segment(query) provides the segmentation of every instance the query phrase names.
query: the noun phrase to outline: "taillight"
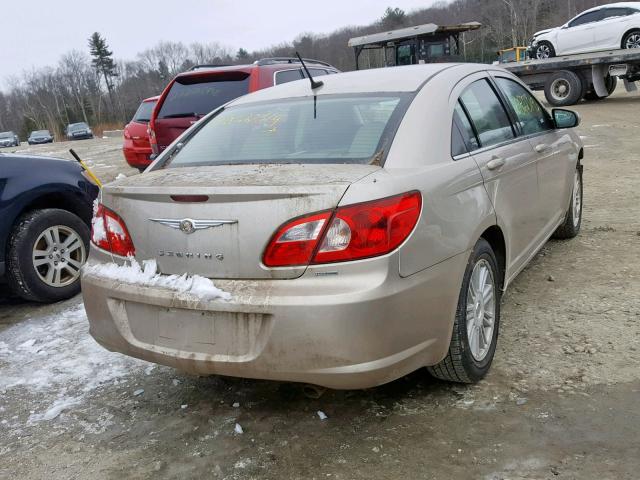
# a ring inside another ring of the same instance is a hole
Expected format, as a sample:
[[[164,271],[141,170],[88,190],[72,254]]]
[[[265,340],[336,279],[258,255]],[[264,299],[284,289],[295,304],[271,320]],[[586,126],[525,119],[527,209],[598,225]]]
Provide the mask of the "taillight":
[[[324,212],[296,219],[282,226],[273,237],[264,254],[263,263],[269,267],[295,266],[341,262],[361,259],[384,255],[396,249],[406,240],[413,230],[419,218],[422,205],[422,197],[420,192],[415,191],[374,201],[340,207],[334,212]]]
[[[124,138],[126,139],[130,139],[132,138],[129,131],[127,127],[125,127],[124,132]]]
[[[92,220],[91,239],[92,243],[99,248],[123,257],[135,255],[135,249],[131,237],[123,220],[114,212],[99,204]]]

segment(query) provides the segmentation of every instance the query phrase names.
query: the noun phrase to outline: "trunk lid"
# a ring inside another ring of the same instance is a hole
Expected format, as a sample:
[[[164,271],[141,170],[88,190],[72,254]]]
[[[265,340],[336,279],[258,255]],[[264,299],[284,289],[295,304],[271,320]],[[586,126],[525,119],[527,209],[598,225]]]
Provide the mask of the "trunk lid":
[[[261,264],[265,247],[279,226],[296,217],[319,211],[335,208],[350,184],[380,169],[370,165],[232,165],[167,169],[121,180],[105,187],[103,191],[103,203],[118,214],[125,222],[135,245],[137,260],[156,258],[161,274],[196,274],[211,278],[240,279],[295,278],[303,274],[306,267],[268,269]],[[174,196],[197,195],[208,197],[205,201],[191,202],[176,201]],[[180,229],[180,222],[190,219],[195,227],[204,227],[188,233]],[[208,227],[199,222],[205,222],[221,225]]]

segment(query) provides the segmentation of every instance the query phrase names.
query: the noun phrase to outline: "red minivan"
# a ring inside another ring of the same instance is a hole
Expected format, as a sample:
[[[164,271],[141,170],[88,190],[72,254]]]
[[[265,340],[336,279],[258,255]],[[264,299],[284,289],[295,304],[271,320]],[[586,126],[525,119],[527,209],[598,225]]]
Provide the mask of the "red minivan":
[[[266,58],[249,65],[227,66],[197,66],[186,72],[179,74],[170,82],[161,95],[153,112],[149,126],[150,140],[154,154],[160,153],[187,129],[205,115],[224,104],[242,95],[279,84],[302,79],[306,77],[298,58]],[[336,68],[327,63],[309,59],[303,59],[313,77],[338,73]]]
[[[142,171],[151,163],[150,156],[152,152],[149,139],[148,127],[154,107],[160,97],[156,96],[150,98],[144,99],[137,110],[132,120],[124,127],[124,137],[123,152],[126,160],[129,165]]]

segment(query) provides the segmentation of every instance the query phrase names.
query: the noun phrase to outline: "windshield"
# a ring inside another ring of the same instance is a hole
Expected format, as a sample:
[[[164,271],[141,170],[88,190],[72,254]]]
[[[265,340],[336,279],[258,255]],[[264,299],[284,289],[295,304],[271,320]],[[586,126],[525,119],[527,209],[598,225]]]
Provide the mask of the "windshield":
[[[135,114],[133,118],[133,122],[146,123],[150,122],[151,116],[153,109],[157,102],[158,101],[150,101],[148,102],[142,102]]]
[[[173,167],[253,163],[279,164],[286,163],[371,163],[376,155],[383,155],[397,128],[410,100],[410,94],[372,94],[368,95],[330,95],[318,97],[316,102],[310,97],[265,102],[228,108],[213,117],[195,133],[179,151],[170,159],[168,166]]]
[[[240,72],[233,72],[233,75],[218,75],[214,77],[195,78],[187,77],[176,80],[165,98],[157,118],[172,118],[204,116],[215,109],[236,98],[248,93],[249,87],[249,74]]]
[[[31,134],[31,136],[46,136],[50,135],[49,131],[47,130],[41,130],[37,131],[33,131]]]
[[[69,131],[85,130],[89,128],[87,124],[83,122],[79,123],[70,124],[68,128]]]
[[[14,136],[13,132],[0,132],[0,138],[12,138]]]

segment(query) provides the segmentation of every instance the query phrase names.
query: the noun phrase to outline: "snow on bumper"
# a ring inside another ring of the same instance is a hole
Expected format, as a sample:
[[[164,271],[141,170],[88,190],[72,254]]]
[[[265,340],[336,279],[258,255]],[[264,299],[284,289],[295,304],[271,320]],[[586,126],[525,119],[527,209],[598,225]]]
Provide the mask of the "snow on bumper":
[[[348,274],[333,276],[316,275],[311,267],[302,278],[294,280],[215,280],[216,287],[231,294],[231,300],[205,300],[157,286],[143,286],[103,277],[90,267],[83,272],[82,288],[91,334],[101,344],[110,350],[202,375],[217,374],[242,377],[311,383],[334,388],[365,388],[389,382],[423,366],[438,363],[448,350],[459,290],[467,255],[462,254],[408,278],[399,279],[397,259],[393,256],[349,265]]]

